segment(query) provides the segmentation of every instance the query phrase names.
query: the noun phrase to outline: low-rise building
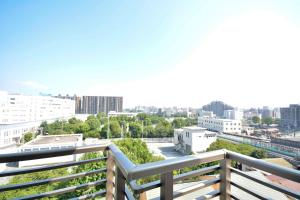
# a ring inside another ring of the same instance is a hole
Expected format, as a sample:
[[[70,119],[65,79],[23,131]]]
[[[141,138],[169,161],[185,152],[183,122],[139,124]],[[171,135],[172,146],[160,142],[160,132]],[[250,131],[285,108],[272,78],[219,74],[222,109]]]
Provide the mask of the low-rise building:
[[[216,133],[214,132],[209,131],[205,128],[199,127],[185,127],[181,129],[175,129],[174,134],[174,142],[176,150],[187,154],[192,153],[204,152],[210,145],[212,143],[217,140],[216,139]]]
[[[243,119],[243,112],[240,110],[235,109],[233,110],[225,110],[224,113],[224,118],[226,119],[241,120]]]
[[[235,133],[240,134],[242,129],[242,125],[241,120],[223,119],[207,117],[199,117],[198,120],[198,126],[201,127],[207,128],[209,130],[218,132],[229,133]]]
[[[12,94],[5,91],[0,91],[0,147],[7,146],[14,144],[18,144],[21,140],[23,134],[29,131],[36,132],[40,124],[44,121],[52,122],[56,120],[66,120],[75,116],[75,101],[70,99],[64,99],[56,98],[48,96],[36,96],[17,94]]]
[[[111,117],[123,116],[132,117],[136,117],[138,113],[128,112],[122,112],[110,111],[109,113],[108,111],[108,116]]]
[[[255,129],[253,128],[255,127],[247,126],[242,126],[242,133],[246,134],[247,135],[252,135],[253,134]]]
[[[70,134],[68,135],[55,135],[43,136],[39,136],[31,141],[19,147],[19,152],[34,152],[38,151],[55,150],[61,149],[78,147],[83,145],[83,141],[82,134]],[[49,158],[32,160],[24,161],[19,162],[19,167],[35,166],[44,165],[54,163],[56,163],[74,161],[78,160],[78,158],[82,155],[78,154],[74,154],[72,155],[62,156]]]

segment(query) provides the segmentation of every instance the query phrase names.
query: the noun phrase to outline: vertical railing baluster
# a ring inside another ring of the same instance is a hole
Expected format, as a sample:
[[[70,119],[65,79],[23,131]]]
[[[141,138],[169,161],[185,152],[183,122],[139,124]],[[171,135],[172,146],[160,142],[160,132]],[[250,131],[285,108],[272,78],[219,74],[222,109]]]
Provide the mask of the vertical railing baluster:
[[[161,182],[160,195],[160,199],[163,200],[169,200],[173,199],[173,173],[172,171],[170,172],[166,172],[168,173],[161,174],[160,178]]]
[[[146,191],[145,191],[139,194],[139,200],[147,200],[147,198]]]
[[[116,166],[116,170],[115,183],[115,199],[118,200],[124,200],[125,198],[125,178],[121,170]]]
[[[230,169],[231,165],[231,160],[226,158],[224,158],[224,159],[220,161],[220,180],[221,178],[220,187],[220,200],[230,200],[231,184],[230,185],[231,175]]]
[[[114,170],[115,164],[114,159],[110,151],[107,151],[107,156],[106,169],[107,167],[106,178],[107,182],[106,183],[106,199],[109,200],[113,200],[114,188]]]

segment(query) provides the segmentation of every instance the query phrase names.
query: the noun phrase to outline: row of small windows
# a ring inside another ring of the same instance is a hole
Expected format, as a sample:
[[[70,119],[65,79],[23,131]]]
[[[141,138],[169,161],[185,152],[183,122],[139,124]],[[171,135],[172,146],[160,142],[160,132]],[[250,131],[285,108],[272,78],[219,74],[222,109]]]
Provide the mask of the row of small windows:
[[[221,122],[215,122],[207,120],[203,120],[208,123],[213,123],[219,125],[223,125],[223,123]],[[240,127],[241,123],[230,123],[230,125],[236,125],[234,126],[239,125]],[[225,125],[229,125],[229,123],[225,123]],[[203,125],[203,122],[202,123]]]
[[[231,131],[232,130],[241,130],[241,128],[236,128],[238,129],[234,128],[230,128]],[[225,128],[225,130],[228,130],[229,128]]]

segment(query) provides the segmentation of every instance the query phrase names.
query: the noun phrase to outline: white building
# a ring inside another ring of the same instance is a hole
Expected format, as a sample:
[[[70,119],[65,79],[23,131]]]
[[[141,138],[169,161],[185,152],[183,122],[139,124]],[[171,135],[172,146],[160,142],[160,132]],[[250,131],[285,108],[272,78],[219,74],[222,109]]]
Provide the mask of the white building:
[[[200,110],[198,116],[201,117],[211,117],[211,118],[216,116],[212,111],[208,111]]]
[[[123,116],[132,117],[136,117],[138,113],[126,112],[122,112],[110,111],[109,113],[108,111],[108,116],[111,117]]]
[[[201,127],[207,128],[209,130],[218,132],[229,133],[236,133],[240,134],[242,129],[242,125],[241,120],[223,119],[214,118],[206,117],[199,117],[198,120],[198,126]]]
[[[83,144],[82,134],[71,134],[69,135],[55,135],[43,136],[39,136],[33,140],[19,147],[19,152],[29,152],[42,151],[59,149],[72,148],[80,146],[84,145]],[[72,155],[63,156],[48,158],[40,159],[24,161],[20,161],[19,163],[19,167],[35,166],[40,165],[44,165],[54,163],[59,163],[63,162],[76,161],[82,155],[78,154],[74,154]]]
[[[239,110],[224,110],[224,118],[226,119],[241,120],[243,119],[243,111]]]
[[[52,122],[56,120],[68,119],[75,116],[75,100],[55,98],[47,96],[33,96],[17,94],[10,94],[4,91],[0,91],[0,146],[5,146],[20,142],[23,134],[29,131],[36,131],[41,123],[41,122],[45,121]]]
[[[174,134],[174,142],[176,150],[185,153],[191,153],[191,152],[195,153],[200,152],[204,152],[210,145],[212,143],[217,140],[216,139],[216,133],[214,132],[209,131],[205,128],[199,127],[185,127],[182,129],[175,129]]]
[[[252,135],[254,132],[254,127],[246,126],[242,126],[242,132],[247,135]]]

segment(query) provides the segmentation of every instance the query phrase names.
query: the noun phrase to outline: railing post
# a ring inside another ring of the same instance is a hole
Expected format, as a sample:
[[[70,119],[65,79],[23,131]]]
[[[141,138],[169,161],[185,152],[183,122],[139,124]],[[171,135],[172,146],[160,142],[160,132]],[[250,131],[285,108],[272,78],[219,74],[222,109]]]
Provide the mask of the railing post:
[[[172,171],[160,175],[161,184],[160,191],[160,199],[163,200],[169,200],[173,199],[173,173]]]
[[[118,200],[124,200],[125,198],[125,178],[121,171],[118,167],[116,167],[116,171],[115,184],[115,199]]]
[[[140,200],[147,200],[147,196],[145,191],[141,193],[140,192],[139,199]]]
[[[230,184],[231,176],[230,168],[231,166],[231,160],[226,158],[226,154],[224,159],[220,161],[220,180],[221,178],[220,187],[220,200],[230,200],[230,196],[231,186],[230,188],[231,182]]]
[[[115,164],[113,156],[112,156],[110,151],[107,151],[107,159],[106,166],[107,170],[106,175],[106,199],[109,200],[113,200],[114,196],[113,197],[114,191],[114,170]]]

